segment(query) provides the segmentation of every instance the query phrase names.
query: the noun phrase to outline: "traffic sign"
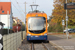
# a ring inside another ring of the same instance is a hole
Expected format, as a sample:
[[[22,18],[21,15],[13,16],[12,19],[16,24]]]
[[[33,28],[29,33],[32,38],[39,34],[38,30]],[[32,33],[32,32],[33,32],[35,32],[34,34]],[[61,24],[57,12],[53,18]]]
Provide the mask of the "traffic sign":
[[[0,41],[2,39],[2,35],[0,33]]]
[[[0,43],[0,50],[2,50],[3,45]]]
[[[63,19],[62,21],[62,25],[65,25],[65,23]]]
[[[68,21],[68,16],[66,16],[66,21]]]
[[[75,3],[67,3],[65,4],[64,5],[64,9],[75,9]]]
[[[0,30],[2,28],[1,24],[0,26]]]

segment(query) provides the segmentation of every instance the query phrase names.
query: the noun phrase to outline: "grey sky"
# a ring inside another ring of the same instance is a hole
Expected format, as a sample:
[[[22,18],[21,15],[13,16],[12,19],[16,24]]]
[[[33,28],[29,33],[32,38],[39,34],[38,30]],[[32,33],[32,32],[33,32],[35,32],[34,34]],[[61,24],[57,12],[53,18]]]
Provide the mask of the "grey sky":
[[[38,10],[43,11],[49,16],[52,14],[52,10],[53,10],[53,0],[0,0],[0,2],[10,2],[11,1],[12,2],[12,12],[13,12],[13,15],[14,17],[17,17],[23,21],[25,20],[24,18],[25,18],[25,14],[24,13],[25,12],[25,4],[24,3],[25,3],[25,1],[27,2],[27,7],[26,7],[27,9],[26,10],[27,10],[27,13],[28,11],[31,11],[31,7],[29,5],[33,4],[33,2],[35,3],[35,1],[36,1],[36,4],[40,5],[38,6]],[[19,3],[17,4],[17,2]],[[18,8],[16,9],[16,8]],[[17,10],[17,9],[19,9]],[[18,11],[19,10],[19,11]]]

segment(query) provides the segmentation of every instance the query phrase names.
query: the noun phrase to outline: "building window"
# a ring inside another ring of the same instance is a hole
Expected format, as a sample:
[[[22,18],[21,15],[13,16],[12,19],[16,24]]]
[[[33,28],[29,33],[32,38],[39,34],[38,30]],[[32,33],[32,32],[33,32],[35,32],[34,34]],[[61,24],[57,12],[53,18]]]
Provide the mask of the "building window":
[[[4,13],[4,11],[1,12]]]

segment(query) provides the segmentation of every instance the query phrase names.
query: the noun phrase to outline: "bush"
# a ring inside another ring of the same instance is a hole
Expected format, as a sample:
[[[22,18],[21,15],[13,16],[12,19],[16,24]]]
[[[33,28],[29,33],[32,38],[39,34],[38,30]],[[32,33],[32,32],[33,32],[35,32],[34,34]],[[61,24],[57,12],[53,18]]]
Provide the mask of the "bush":
[[[48,31],[51,32],[63,32],[63,30],[62,25],[61,25],[57,23],[50,23],[49,26]]]
[[[21,31],[25,31],[25,27],[26,26],[22,25]]]
[[[3,35],[8,34],[8,29],[3,29],[2,31]],[[11,29],[9,29],[9,34],[13,33],[13,30]]]
[[[13,26],[16,26],[18,24],[14,23],[13,22]]]
[[[75,24],[74,26],[68,25],[68,28],[75,28]]]

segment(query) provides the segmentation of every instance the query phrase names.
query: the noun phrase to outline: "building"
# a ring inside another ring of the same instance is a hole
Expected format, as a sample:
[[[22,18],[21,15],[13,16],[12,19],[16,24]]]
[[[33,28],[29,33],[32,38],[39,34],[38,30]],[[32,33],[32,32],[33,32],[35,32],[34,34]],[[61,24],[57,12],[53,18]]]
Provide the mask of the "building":
[[[0,22],[4,23],[5,24],[4,27],[5,29],[9,29],[7,28],[12,29],[13,20],[12,19],[12,11],[11,2],[0,2]],[[7,12],[8,12],[8,13],[7,14]]]
[[[18,22],[16,23],[21,25],[21,20],[19,18],[17,21]]]
[[[22,21],[19,19],[17,18],[19,17],[13,17],[13,23],[22,25]]]
[[[17,17],[13,17],[13,23],[17,24],[18,17],[17,19]]]

